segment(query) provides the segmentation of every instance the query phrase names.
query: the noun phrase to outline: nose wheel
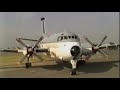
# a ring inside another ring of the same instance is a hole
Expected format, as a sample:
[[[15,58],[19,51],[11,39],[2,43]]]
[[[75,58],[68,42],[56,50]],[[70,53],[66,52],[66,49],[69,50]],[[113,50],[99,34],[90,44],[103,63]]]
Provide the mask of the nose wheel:
[[[72,75],[76,75],[76,69],[72,69],[71,74]]]
[[[76,71],[77,59],[73,59],[69,62],[71,62],[72,68],[71,73],[69,74],[73,75],[76,75]]]

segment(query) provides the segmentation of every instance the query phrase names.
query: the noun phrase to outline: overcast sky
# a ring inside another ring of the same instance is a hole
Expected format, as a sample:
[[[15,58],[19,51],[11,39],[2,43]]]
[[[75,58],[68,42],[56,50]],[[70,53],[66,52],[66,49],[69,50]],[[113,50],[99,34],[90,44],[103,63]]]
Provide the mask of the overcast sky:
[[[0,12],[0,48],[4,48],[9,47],[21,45],[16,41],[16,37],[21,37],[34,39],[38,39],[40,36],[42,32],[42,26],[41,17],[45,17],[46,18],[45,25],[45,29],[48,34],[51,34],[64,31],[65,30],[70,31],[75,33],[79,36],[86,35],[91,40],[96,43],[99,43],[100,41],[106,34],[108,37],[105,42],[109,42],[111,41],[117,43],[119,43],[119,13],[117,12]],[[83,40],[84,42],[86,41],[84,40]]]

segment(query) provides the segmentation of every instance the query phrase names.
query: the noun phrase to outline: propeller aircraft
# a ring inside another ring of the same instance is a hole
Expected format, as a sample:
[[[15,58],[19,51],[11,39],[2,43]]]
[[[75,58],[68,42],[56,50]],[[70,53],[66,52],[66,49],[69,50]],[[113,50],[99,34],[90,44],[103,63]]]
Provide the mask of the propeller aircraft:
[[[42,16],[41,20],[43,23],[43,36],[42,36],[37,40],[22,38],[16,38],[16,39],[19,43],[25,47],[25,49],[0,49],[0,51],[5,52],[13,52],[20,53],[22,52],[24,56],[19,62],[20,65],[24,60],[28,60],[27,61],[25,64],[26,68],[28,68],[32,66],[31,61],[30,63],[30,58],[34,56],[35,56],[40,60],[44,61],[44,58],[43,60],[42,56],[37,54],[38,52],[43,53],[45,53],[46,56],[51,57],[55,59],[60,59],[58,60],[66,61],[70,62],[72,66],[71,75],[76,75],[76,70],[78,63],[82,61],[83,62],[85,63],[90,57],[98,52],[103,56],[108,58],[108,55],[106,54],[102,51],[100,50],[105,48],[107,47],[102,43],[106,40],[107,36],[108,35],[105,35],[99,44],[95,44],[91,41],[85,36],[84,35],[84,39],[92,46],[90,48],[86,48],[83,46],[82,45],[80,39],[75,33],[66,31],[60,33],[56,33],[48,36],[49,35],[46,35],[44,27],[44,22],[45,18],[43,17]],[[29,46],[24,43],[23,40],[32,41],[36,42],[33,46]],[[82,56],[85,56],[85,60],[82,60]],[[112,45],[107,45],[107,46],[111,46],[112,48]]]

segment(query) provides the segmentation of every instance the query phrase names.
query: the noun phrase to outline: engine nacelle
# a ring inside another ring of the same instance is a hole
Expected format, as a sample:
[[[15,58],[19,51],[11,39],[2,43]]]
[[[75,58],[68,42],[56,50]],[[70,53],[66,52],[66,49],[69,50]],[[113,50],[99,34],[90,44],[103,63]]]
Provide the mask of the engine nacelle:
[[[54,58],[58,57],[56,55],[56,48],[50,48],[49,51],[49,55]]]

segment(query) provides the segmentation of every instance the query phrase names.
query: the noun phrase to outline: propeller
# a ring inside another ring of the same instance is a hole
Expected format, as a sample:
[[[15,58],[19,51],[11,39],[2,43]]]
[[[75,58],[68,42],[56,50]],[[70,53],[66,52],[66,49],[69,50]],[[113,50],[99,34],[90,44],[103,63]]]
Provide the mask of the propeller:
[[[108,60],[108,55],[106,54],[102,51],[100,51],[101,47],[100,47],[106,39],[107,37],[107,35],[105,35],[99,44],[95,44],[89,40],[86,36],[84,36],[85,40],[92,46],[92,50],[93,54],[97,53],[98,52],[103,56],[107,58]]]
[[[104,41],[106,40],[107,36],[108,35],[105,35],[101,42],[97,45],[97,47],[101,46]]]
[[[19,64],[23,62],[27,57],[29,61],[29,58],[33,55],[35,55],[38,59],[43,61],[44,59],[40,56],[35,53],[35,49],[38,45],[43,39],[45,37],[41,36],[34,46],[29,46],[27,45],[19,38],[16,39],[19,43],[25,47],[26,47],[26,52],[27,52],[25,56],[19,61],[21,62],[18,62]]]

